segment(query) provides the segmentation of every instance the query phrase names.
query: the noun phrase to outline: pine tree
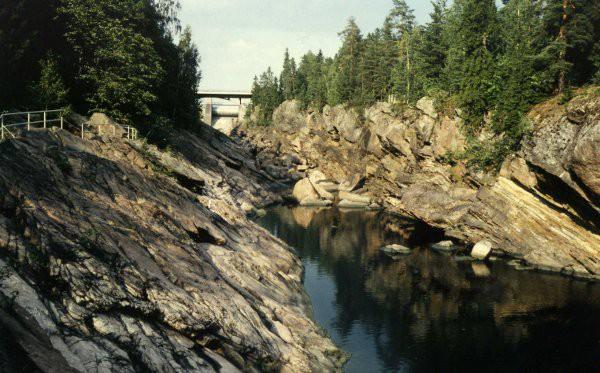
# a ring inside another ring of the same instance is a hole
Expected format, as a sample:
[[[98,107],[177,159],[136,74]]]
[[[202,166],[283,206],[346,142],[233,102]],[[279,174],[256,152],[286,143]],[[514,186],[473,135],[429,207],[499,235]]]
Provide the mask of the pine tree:
[[[600,38],[600,3],[596,1],[578,0],[559,0],[545,3],[543,15],[544,27],[543,42],[545,46],[539,57],[542,64],[540,74],[549,88],[549,94],[554,90],[559,93],[564,91],[568,84],[581,85],[588,81],[594,76],[596,69],[593,63],[595,46]]]
[[[412,33],[415,27],[415,19],[413,11],[404,0],[394,0],[394,5],[386,20],[389,24],[391,28],[393,37],[397,40],[399,57],[393,72],[393,78],[395,87],[394,91],[405,99],[406,102],[411,101],[414,94],[413,89],[414,74],[413,67],[413,58],[414,54]]]
[[[259,79],[255,78],[252,91],[252,103],[250,110],[258,113],[257,124],[263,126],[271,125],[273,112],[282,103],[282,99],[280,92],[278,80],[275,76],[270,66],[267,71],[262,74]]]
[[[458,0],[454,3],[457,7],[457,21],[458,29],[455,38],[459,40],[462,56],[461,76],[459,83],[460,89],[459,96],[460,104],[466,114],[467,129],[472,133],[477,131],[483,124],[484,115],[491,109],[494,98],[494,82],[495,64],[493,50],[497,41],[496,31],[497,21],[497,10],[493,0]]]
[[[334,64],[329,73],[328,100],[330,105],[336,105],[345,103],[360,104],[361,93],[361,72],[362,36],[359,28],[354,18],[350,18],[345,29],[339,34],[343,41],[342,46],[335,59]]]
[[[437,0],[432,3],[434,10],[430,15],[431,21],[423,28],[421,40],[415,44],[415,61],[414,65],[415,73],[416,85],[422,87],[423,93],[427,94],[432,90],[446,90],[447,86],[444,72],[444,68],[447,62],[448,46],[448,42],[445,37],[444,31],[446,27],[447,19],[447,0]]]
[[[201,72],[199,68],[200,58],[197,47],[193,42],[191,28],[188,26],[182,34],[178,45],[179,57],[179,64],[176,93],[176,99],[172,114],[174,122],[183,127],[192,127],[198,123],[199,113],[199,99],[197,95],[197,91],[201,77]]]
[[[284,100],[291,100],[296,98],[298,89],[298,81],[296,63],[294,59],[290,57],[288,48],[286,49],[284,57],[283,69],[279,79],[280,85],[280,90]]]

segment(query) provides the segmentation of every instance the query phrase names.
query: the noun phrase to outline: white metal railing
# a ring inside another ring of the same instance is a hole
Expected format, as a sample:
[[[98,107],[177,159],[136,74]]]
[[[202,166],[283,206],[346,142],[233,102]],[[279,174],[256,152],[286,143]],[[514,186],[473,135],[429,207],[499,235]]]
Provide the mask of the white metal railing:
[[[65,119],[65,109],[58,109],[56,110],[30,111],[4,113],[0,114],[0,141],[4,141],[8,137],[16,138],[14,131],[19,128],[29,131],[36,126],[41,124],[44,129],[58,122],[61,129],[65,129],[65,125],[76,128],[82,138],[84,138],[85,132],[85,126],[92,126],[89,122],[82,123],[79,127],[71,123]],[[102,133],[101,129],[103,125],[109,125],[113,126],[113,134],[116,135],[116,127],[120,127],[129,140],[136,140],[138,137],[138,130],[131,126],[124,126],[114,123],[98,124],[98,134],[101,135]]]

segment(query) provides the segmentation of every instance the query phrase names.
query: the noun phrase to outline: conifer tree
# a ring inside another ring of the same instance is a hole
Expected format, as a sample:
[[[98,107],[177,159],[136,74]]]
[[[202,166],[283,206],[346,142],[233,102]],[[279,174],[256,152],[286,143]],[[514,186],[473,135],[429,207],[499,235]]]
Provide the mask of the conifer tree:
[[[472,133],[477,131],[483,124],[484,115],[491,109],[494,98],[494,84],[495,62],[493,52],[497,40],[496,36],[497,24],[497,10],[493,0],[456,0],[457,10],[457,35],[453,38],[459,40],[463,55],[463,59],[461,71],[459,97],[461,106],[465,111],[468,131]]]
[[[298,81],[296,63],[294,59],[290,57],[288,48],[286,49],[284,57],[283,69],[279,80],[280,86],[280,90],[284,100],[290,100],[296,98],[297,93],[298,89]]]
[[[361,96],[361,72],[360,68],[361,64],[362,48],[362,35],[358,26],[354,18],[350,18],[345,29],[339,34],[343,41],[342,46],[335,58],[334,65],[329,74],[328,100],[331,105],[336,105],[346,103],[359,104]]]
[[[197,95],[197,91],[201,78],[201,72],[199,68],[200,58],[197,47],[192,40],[192,35],[191,28],[188,26],[182,34],[178,44],[178,50],[179,54],[178,65],[179,66],[177,79],[175,103],[171,117],[176,124],[183,127],[192,127],[198,123],[199,115],[199,99]]]

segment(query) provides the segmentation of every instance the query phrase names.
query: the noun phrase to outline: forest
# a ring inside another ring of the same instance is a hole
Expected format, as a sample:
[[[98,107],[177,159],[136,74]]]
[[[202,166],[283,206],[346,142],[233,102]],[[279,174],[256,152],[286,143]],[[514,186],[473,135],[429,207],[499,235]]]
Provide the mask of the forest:
[[[352,17],[339,35],[343,44],[333,58],[325,57],[322,52],[304,54],[298,63],[286,51],[281,75],[277,78],[270,68],[254,80],[253,88],[254,107],[260,107],[257,124],[268,125],[273,111],[283,100],[298,99],[306,109],[321,110],[326,105],[347,105],[361,109],[379,101],[391,101],[397,106],[413,104],[423,96],[432,97],[440,109],[447,107],[460,107],[470,145],[466,154],[459,155],[485,168],[497,166],[505,156],[517,150],[530,129],[525,114],[533,104],[557,94],[567,103],[575,87],[600,83],[600,1],[580,0],[503,0],[500,7],[492,0],[435,0],[429,22],[423,26],[416,23],[414,13],[404,0],[393,0],[393,6],[381,27],[364,36]],[[491,140],[479,141],[477,136],[483,129],[495,134]]]
[[[176,0],[4,0],[0,9],[0,100],[0,109],[9,110],[70,108],[79,113],[103,112],[124,123],[136,124],[145,132],[170,126],[189,128],[199,121],[199,102],[196,94],[201,75],[199,67],[200,58],[189,28],[182,29],[177,17],[180,6]]]

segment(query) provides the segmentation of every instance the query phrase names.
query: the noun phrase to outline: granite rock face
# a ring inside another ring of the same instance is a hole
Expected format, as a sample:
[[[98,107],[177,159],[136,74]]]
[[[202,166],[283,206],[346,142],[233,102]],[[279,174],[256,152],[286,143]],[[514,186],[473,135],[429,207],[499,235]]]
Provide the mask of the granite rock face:
[[[159,371],[163,372],[269,370],[291,371],[339,370],[345,357],[308,317],[310,306],[301,284],[302,266],[292,249],[248,220],[241,206],[260,206],[279,201],[280,187],[269,175],[259,170],[251,153],[211,129],[203,127],[199,134],[182,133],[173,141],[173,150],[167,153],[143,143],[95,136],[85,141],[65,131],[41,131],[0,144],[0,323],[42,371],[81,372],[114,371]]]
[[[443,161],[448,155],[465,150],[466,138],[461,132],[462,120],[453,114],[435,113],[431,100],[421,100],[417,108],[408,108],[399,113],[388,103],[379,103],[365,110],[361,139],[355,143],[317,126],[308,126],[293,133],[285,133],[278,129],[277,122],[267,130],[260,128],[245,128],[246,139],[265,152],[271,152],[275,159],[293,151],[311,168],[315,168],[340,185],[355,175],[364,175],[365,179],[357,193],[372,196],[374,203],[390,211],[408,215],[445,230],[447,235],[472,245],[483,240],[491,242],[495,254],[505,254],[519,259],[534,267],[592,279],[600,279],[600,206],[599,202],[600,96],[593,88],[581,91],[568,105],[560,105],[558,98],[534,107],[529,116],[533,126],[533,134],[520,153],[507,159],[499,175],[470,170],[461,162],[451,166]],[[307,123],[319,123],[323,121],[318,113],[310,113]]]

